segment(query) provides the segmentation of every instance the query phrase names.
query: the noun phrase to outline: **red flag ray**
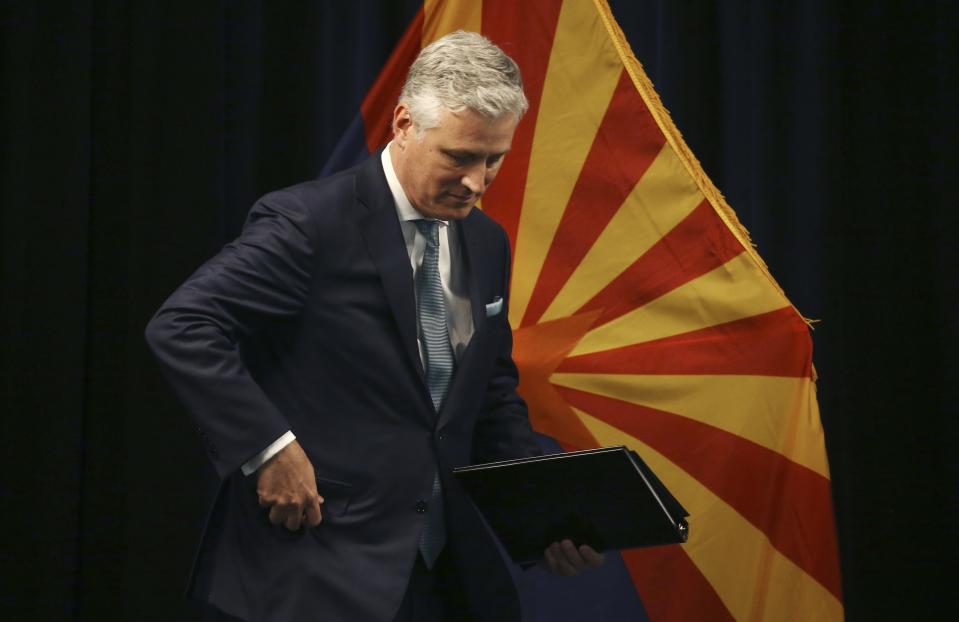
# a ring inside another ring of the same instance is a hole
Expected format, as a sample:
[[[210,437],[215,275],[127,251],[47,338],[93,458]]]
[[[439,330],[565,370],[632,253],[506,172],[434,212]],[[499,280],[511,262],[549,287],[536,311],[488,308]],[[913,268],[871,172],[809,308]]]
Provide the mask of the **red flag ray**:
[[[775,311],[665,338],[604,351],[567,358],[557,367],[556,371],[566,373],[661,374],[724,374],[811,377],[812,373],[810,354],[811,346],[806,325],[792,308],[786,307]]]
[[[685,551],[678,547],[654,547],[623,551],[622,556],[627,568],[637,587],[650,620],[706,620],[713,622],[731,621],[735,619],[725,606],[713,587],[694,564]],[[677,598],[677,584],[682,596]]]

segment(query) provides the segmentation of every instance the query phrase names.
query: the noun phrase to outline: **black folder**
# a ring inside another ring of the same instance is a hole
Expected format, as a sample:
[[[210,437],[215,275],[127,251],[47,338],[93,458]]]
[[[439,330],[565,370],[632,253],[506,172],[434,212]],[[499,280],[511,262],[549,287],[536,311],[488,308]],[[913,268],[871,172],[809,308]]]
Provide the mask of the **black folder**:
[[[618,446],[455,468],[453,472],[517,564],[542,560],[544,550],[553,542],[569,539],[578,545],[587,544],[600,551],[686,542],[688,535],[687,512],[635,452],[623,446]]]

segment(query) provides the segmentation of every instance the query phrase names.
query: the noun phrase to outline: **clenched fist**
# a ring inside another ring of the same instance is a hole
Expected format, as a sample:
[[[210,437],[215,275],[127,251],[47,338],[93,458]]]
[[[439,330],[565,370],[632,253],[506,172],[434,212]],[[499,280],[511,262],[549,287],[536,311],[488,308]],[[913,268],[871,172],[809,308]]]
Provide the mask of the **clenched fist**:
[[[303,523],[313,528],[322,521],[321,506],[324,500],[317,491],[313,465],[295,439],[259,468],[257,472],[257,490],[259,506],[269,509],[269,521],[275,525],[281,525],[292,531],[298,530]]]

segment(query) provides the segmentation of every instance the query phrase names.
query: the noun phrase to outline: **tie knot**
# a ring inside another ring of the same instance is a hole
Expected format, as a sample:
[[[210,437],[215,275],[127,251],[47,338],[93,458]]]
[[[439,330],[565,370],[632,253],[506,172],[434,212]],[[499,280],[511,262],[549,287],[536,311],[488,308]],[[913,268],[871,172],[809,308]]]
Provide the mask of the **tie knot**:
[[[419,219],[414,221],[420,232],[426,239],[429,244],[438,245],[438,227],[439,223],[437,220],[429,219]]]

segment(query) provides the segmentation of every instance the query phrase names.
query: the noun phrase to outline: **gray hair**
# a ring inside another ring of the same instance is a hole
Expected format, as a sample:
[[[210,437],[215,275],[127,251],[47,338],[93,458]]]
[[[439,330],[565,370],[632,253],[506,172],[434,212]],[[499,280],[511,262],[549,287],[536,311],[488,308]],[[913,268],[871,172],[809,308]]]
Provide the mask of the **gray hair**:
[[[514,114],[518,120],[528,108],[528,102],[523,90],[519,67],[513,60],[487,38],[477,33],[459,30],[442,37],[422,50],[411,66],[400,96],[400,103],[406,103],[416,126],[424,130],[438,126],[443,107],[456,113],[468,107],[493,121],[507,114]]]

